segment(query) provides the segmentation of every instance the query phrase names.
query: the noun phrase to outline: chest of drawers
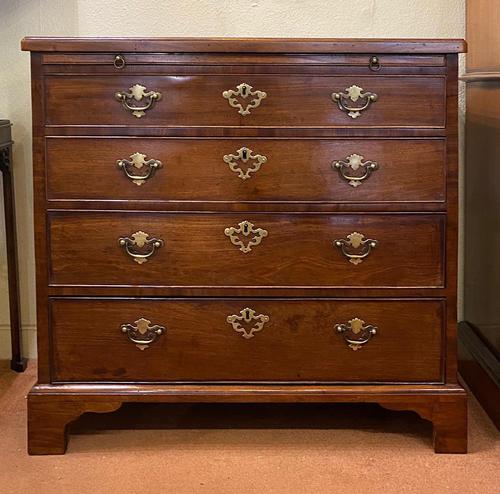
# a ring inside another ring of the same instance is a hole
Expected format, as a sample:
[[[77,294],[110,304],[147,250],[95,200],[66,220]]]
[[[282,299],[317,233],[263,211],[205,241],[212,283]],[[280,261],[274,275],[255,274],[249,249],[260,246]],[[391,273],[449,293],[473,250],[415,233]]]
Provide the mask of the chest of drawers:
[[[413,410],[434,424],[434,444],[436,452],[466,452],[466,394],[456,381],[457,162],[457,55],[465,48],[461,40],[97,39],[26,38],[22,47],[32,52],[35,219],[37,278],[39,380],[28,396],[30,454],[64,453],[66,445],[66,425],[84,412],[111,412],[126,402],[374,402],[395,410]]]

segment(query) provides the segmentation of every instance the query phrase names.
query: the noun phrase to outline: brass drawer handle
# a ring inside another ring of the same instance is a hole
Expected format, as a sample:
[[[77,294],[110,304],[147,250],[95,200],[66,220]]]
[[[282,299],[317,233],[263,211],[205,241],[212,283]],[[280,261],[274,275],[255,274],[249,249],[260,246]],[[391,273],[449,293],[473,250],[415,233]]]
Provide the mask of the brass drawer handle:
[[[129,340],[137,346],[141,350],[145,350],[153,343],[165,332],[165,327],[158,325],[152,325],[151,321],[144,318],[140,318],[132,324],[122,324],[120,328],[122,333],[126,334]]]
[[[124,68],[126,64],[125,59],[122,55],[117,55],[114,57],[113,64],[116,69],[122,69]]]
[[[129,88],[129,92],[115,92],[115,98],[122,103],[123,107],[132,113],[135,117],[140,118],[145,115],[146,111],[153,107],[154,103],[161,99],[161,93],[152,90],[148,91],[144,85],[136,84]],[[145,104],[141,106],[135,105],[130,105],[128,101],[135,102],[141,102],[144,98]]]
[[[262,239],[268,236],[268,231],[261,228],[254,228],[254,224],[246,220],[244,220],[238,224],[239,228],[231,227],[225,229],[224,231],[225,235],[229,237],[232,244],[238,246],[243,253],[247,253],[251,251],[253,246],[255,246],[261,243]],[[246,242],[240,238],[241,234],[244,237],[250,237],[250,239]]]
[[[253,87],[246,83],[242,83],[236,86],[236,91],[232,89],[223,91],[222,96],[227,99],[230,106],[239,109],[238,113],[244,116],[249,115],[251,110],[258,107],[263,99],[267,97],[267,93],[263,91],[257,90],[253,91]],[[246,99],[249,97],[253,97],[245,107],[239,102],[238,98]]]
[[[240,179],[245,180],[251,177],[251,173],[256,173],[261,167],[261,165],[267,162],[267,157],[259,154],[253,154],[253,150],[243,147],[236,151],[236,154],[223,155],[223,161],[229,165],[230,170],[236,173]],[[240,161],[245,165],[248,161],[252,160],[252,162],[244,172],[238,162]]]
[[[117,160],[117,165],[132,182],[139,186],[143,184],[147,180],[153,176],[155,170],[162,167],[161,161],[154,159],[146,160],[146,155],[137,152],[129,156],[131,160],[125,159]],[[136,174],[130,170],[134,168],[137,170],[146,169],[146,173],[142,174]]]
[[[378,328],[373,325],[366,325],[364,320],[357,318],[353,318],[345,324],[336,324],[335,329],[342,334],[344,339],[350,348],[355,351],[360,349],[364,345],[369,342],[372,337],[377,334]]]
[[[243,338],[248,339],[252,338],[258,332],[262,330],[264,326],[270,319],[268,315],[261,314],[257,315],[254,309],[246,308],[240,311],[240,315],[231,315],[226,318],[227,322],[232,325],[233,329],[237,332],[240,333]],[[244,323],[247,327],[250,323],[254,322],[253,326],[248,329],[240,323]]]
[[[347,113],[351,118],[355,119],[359,117],[362,111],[366,110],[372,102],[376,102],[378,98],[377,94],[369,92],[364,92],[363,88],[354,85],[339,93],[335,92],[331,94],[332,100],[338,104],[339,109]],[[359,106],[350,106],[354,103],[357,103],[358,101],[360,102]]]
[[[342,253],[347,257],[352,264],[358,265],[372,252],[370,251],[378,245],[378,241],[373,239],[366,239],[362,233],[354,232],[349,234],[346,239],[338,239],[334,240],[334,245],[341,249]]]
[[[349,183],[353,187],[357,187],[370,176],[372,172],[378,169],[378,163],[373,161],[364,161],[363,155],[353,154],[343,160],[337,161],[333,161],[332,168],[337,169],[341,177]],[[365,173],[359,174],[358,170],[362,171]],[[358,172],[353,175],[351,172]]]
[[[376,72],[380,71],[381,67],[380,58],[379,60],[378,56],[371,56],[369,62],[369,69],[372,71]]]
[[[125,237],[119,238],[119,245],[124,247],[126,253],[133,258],[136,263],[141,264],[147,262],[149,257],[150,257],[155,253],[157,249],[163,246],[164,242],[162,239],[152,238],[148,238],[150,235],[142,231],[138,231],[131,235],[131,237]]]

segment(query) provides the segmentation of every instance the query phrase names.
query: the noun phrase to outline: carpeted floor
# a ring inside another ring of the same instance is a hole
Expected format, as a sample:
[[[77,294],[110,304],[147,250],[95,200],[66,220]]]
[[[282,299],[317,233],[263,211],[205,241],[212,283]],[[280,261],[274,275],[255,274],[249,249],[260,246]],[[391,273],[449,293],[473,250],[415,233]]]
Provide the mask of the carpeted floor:
[[[500,494],[500,435],[473,398],[470,403],[469,455],[435,455],[431,448],[431,425],[412,412],[391,412],[374,405],[222,405],[128,405],[111,414],[86,415],[73,424],[67,455],[61,456],[29,457],[26,453],[26,394],[35,380],[36,371],[32,364],[24,374],[15,374],[2,362],[0,369],[0,491],[4,494],[31,493],[89,494],[116,493],[194,494],[198,493],[231,494],[307,494],[340,493],[344,494],[405,493]]]

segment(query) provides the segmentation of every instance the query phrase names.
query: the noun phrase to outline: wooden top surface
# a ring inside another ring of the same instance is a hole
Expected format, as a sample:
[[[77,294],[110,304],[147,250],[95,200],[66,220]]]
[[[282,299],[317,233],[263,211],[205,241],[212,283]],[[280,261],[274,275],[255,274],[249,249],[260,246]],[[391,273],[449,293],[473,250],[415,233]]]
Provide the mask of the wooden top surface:
[[[365,39],[305,38],[123,38],[27,37],[21,41],[21,48],[25,51],[49,52],[152,52],[201,53],[234,52],[259,53],[400,53],[406,54],[457,53],[466,51],[466,42],[461,39]]]

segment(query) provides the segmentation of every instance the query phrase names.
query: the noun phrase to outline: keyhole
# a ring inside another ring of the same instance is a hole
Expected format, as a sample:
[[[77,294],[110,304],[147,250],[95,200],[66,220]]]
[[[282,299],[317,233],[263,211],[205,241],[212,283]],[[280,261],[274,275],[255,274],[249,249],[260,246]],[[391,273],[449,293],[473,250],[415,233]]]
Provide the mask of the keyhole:
[[[249,320],[248,319],[250,318],[250,315],[249,310],[246,310],[245,313],[245,319]]]
[[[249,230],[248,229],[248,224],[245,224],[244,227],[244,234],[247,234]]]
[[[247,96],[247,88],[248,87],[244,86],[242,88],[242,96],[245,97]]]
[[[243,148],[242,152],[242,156],[243,160],[247,160],[247,149],[245,148]]]

